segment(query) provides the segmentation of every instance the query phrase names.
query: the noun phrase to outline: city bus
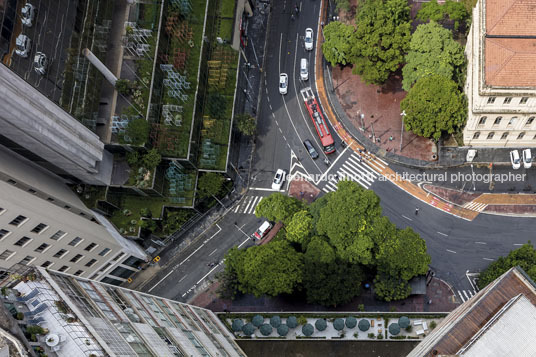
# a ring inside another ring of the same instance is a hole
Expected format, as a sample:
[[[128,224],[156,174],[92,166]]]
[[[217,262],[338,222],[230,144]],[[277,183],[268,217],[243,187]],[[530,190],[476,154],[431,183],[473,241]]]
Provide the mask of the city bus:
[[[330,154],[335,152],[335,147],[333,138],[330,132],[326,121],[321,111],[317,101],[312,90],[309,86],[308,88],[302,89],[301,92],[306,107],[322,145],[323,150],[325,154]]]

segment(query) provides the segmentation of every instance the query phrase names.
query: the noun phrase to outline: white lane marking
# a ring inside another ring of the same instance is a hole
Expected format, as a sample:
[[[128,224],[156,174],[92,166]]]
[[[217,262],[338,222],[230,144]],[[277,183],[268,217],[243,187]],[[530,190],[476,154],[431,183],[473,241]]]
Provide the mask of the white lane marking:
[[[242,212],[245,213],[249,210],[248,209],[255,197],[256,196],[250,196],[250,197],[246,206]]]
[[[252,238],[248,238],[244,240],[238,247],[239,248],[243,245]]]
[[[187,274],[183,276],[179,281],[179,283],[185,279],[187,275]]]
[[[328,170],[326,170],[315,184],[316,185],[318,185],[335,165],[343,156],[345,152],[350,148],[347,146],[330,166]]]
[[[517,246],[521,246],[525,244],[521,244],[517,243],[512,245]]]
[[[215,253],[218,249],[216,248],[217,249],[213,249],[215,250],[211,252],[208,256],[210,256]]]
[[[478,241],[479,242],[475,242],[475,244],[479,244],[486,245],[487,243],[486,242],[482,242]]]
[[[250,214],[254,213],[256,207],[260,201],[259,199],[263,199],[262,198],[261,196],[257,196],[254,201],[250,209],[246,212],[243,213]]]
[[[410,221],[412,221],[412,219],[404,215],[401,216]]]
[[[350,172],[346,171],[348,169],[340,168],[341,169],[337,172],[339,173],[343,173],[345,174],[340,176],[344,176],[346,178],[352,178],[352,181],[354,181],[360,184],[365,188],[367,189],[371,186],[366,181],[362,182],[362,179],[357,177],[357,175],[355,175]]]
[[[446,251],[456,254],[456,252],[452,250],[446,249]]]
[[[458,294],[460,297],[463,303],[464,302],[466,301],[463,296],[461,292],[458,290]]]
[[[206,274],[195,284],[197,285],[201,282],[216,269],[219,267],[219,266],[223,261],[219,263]]]
[[[342,167],[346,168],[350,168],[354,169],[353,172],[357,175],[372,183],[376,180],[376,176],[368,171],[362,168],[362,166],[352,162],[349,159]]]
[[[441,232],[437,231],[437,233],[446,237],[448,237],[448,235]]]
[[[466,298],[469,299],[470,299],[470,297],[464,289],[463,292]]]
[[[490,261],[494,261],[494,259],[488,258],[482,258],[485,260]]]

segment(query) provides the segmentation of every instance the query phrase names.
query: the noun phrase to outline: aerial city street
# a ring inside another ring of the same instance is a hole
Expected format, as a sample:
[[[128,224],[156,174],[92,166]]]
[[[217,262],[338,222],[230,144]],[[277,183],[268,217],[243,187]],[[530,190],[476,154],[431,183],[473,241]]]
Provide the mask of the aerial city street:
[[[0,355],[29,356],[383,356],[533,356],[536,349],[536,251],[531,241],[536,224],[536,178],[532,164],[536,148],[536,31],[532,0],[0,0],[0,288]]]

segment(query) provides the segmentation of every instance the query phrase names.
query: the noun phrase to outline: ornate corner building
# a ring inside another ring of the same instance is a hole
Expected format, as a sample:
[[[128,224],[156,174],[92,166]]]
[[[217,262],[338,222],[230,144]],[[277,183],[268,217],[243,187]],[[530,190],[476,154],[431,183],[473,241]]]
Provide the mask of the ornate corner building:
[[[533,0],[480,0],[473,10],[473,22],[469,33],[465,52],[468,59],[467,77],[465,87],[469,107],[467,124],[464,130],[464,144],[479,147],[536,147],[536,73],[535,69],[536,57],[536,13]]]

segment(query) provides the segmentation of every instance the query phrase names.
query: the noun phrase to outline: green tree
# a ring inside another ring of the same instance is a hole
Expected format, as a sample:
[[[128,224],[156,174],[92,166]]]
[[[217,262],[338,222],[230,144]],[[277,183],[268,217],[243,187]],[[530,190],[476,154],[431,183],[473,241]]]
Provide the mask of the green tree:
[[[115,87],[118,92],[123,95],[126,96],[130,95],[132,91],[132,89],[130,81],[126,79],[118,79],[115,84]]]
[[[184,209],[185,210],[179,210],[167,213],[164,220],[163,230],[165,234],[170,234],[180,229],[183,224],[189,220],[192,216],[192,211]]]
[[[386,301],[390,301],[403,299],[409,296],[411,292],[411,287],[407,281],[397,277],[386,274],[378,274],[374,280],[374,291],[377,297],[382,300]]]
[[[310,237],[313,230],[313,225],[312,218],[307,210],[302,210],[294,214],[286,227],[286,237],[289,241],[300,244],[304,248],[306,247]]]
[[[256,296],[260,296],[264,294],[275,296],[284,293],[290,294],[302,282],[303,276],[303,254],[296,252],[287,241],[278,241],[262,246],[255,246],[248,248],[245,257],[245,263],[242,271],[238,270],[238,277],[240,284],[240,290],[245,293],[251,293]]]
[[[412,36],[410,44],[410,49],[406,57],[406,64],[403,69],[403,89],[409,91],[414,83],[419,79],[432,74],[442,75],[446,78],[454,80],[461,87],[463,67],[465,63],[464,51],[460,44],[453,40],[451,32],[437,23],[433,21],[429,23],[419,25]]]
[[[353,73],[359,75],[366,83],[383,84],[392,72],[396,71],[404,60],[404,56],[409,46],[410,36],[410,9],[406,0],[365,0],[360,5],[357,16],[357,28],[355,34],[356,40],[353,44],[352,62],[354,66]]]
[[[464,125],[467,117],[467,105],[465,97],[459,90],[457,84],[453,81],[440,75],[431,75],[420,79],[416,83],[410,90],[407,96],[401,102],[401,109],[405,113],[404,122],[406,130],[411,131],[420,136],[431,138],[438,140],[444,132],[451,134]]]
[[[517,266],[521,267],[533,280],[536,280],[536,251],[529,240],[529,243],[525,244],[519,248],[511,251],[506,257],[500,257],[489,265],[485,270],[481,272],[478,282],[478,287],[482,289],[511,268]]]
[[[464,3],[447,0],[444,5],[438,4],[437,0],[433,0],[429,2],[423,3],[421,8],[417,14],[417,19],[424,21],[433,20],[431,21],[444,22],[447,18],[451,21],[454,21],[454,29],[458,30],[460,23],[469,17],[469,12]]]
[[[398,230],[396,235],[386,238],[378,247],[378,251],[376,255],[377,267],[378,270],[387,274],[399,276],[403,280],[408,281],[415,276],[425,274],[428,270],[428,266],[431,262],[431,258],[427,253],[425,241],[409,227],[403,230]]]
[[[293,215],[304,208],[303,202],[293,197],[286,196],[278,192],[276,192],[265,198],[256,206],[255,213],[256,217],[264,217],[271,221],[277,222],[282,221],[285,225],[289,222]]]
[[[131,145],[141,145],[146,142],[147,138],[148,138],[149,132],[150,127],[148,122],[143,118],[137,118],[129,121],[125,130],[125,135],[129,137]]]
[[[151,171],[158,166],[158,165],[161,161],[161,156],[157,149],[153,148],[146,153],[141,160],[144,167]]]
[[[336,8],[336,10],[350,11],[350,1],[348,0],[335,0]]]
[[[255,134],[257,125],[256,118],[246,113],[236,115],[234,119],[235,120],[237,129],[243,134],[249,136],[251,136]]]
[[[243,269],[246,263],[246,249],[239,250],[237,247],[232,247],[225,255],[225,264],[223,272],[219,274],[218,279],[220,283],[217,293],[221,298],[234,299],[239,292],[240,284],[238,276],[239,272],[243,276]]]
[[[126,156],[127,161],[129,165],[133,166],[137,165],[140,158],[138,151],[134,150],[135,151],[128,152]]]
[[[198,182],[198,192],[200,197],[203,198],[215,196],[221,192],[223,186],[224,180],[223,176],[220,174],[212,172],[208,172],[200,176]]]
[[[305,261],[310,263],[310,262],[326,264],[330,264],[334,262],[336,258],[336,254],[333,248],[326,240],[321,237],[315,236],[311,240],[307,247],[305,255]]]
[[[381,213],[380,201],[377,195],[371,190],[365,190],[359,185],[352,181],[342,181],[338,183],[338,189],[330,195],[327,204],[320,211],[320,216],[316,225],[317,230],[319,234],[327,236],[331,245],[336,249],[337,253],[342,259],[350,262],[359,263],[367,265],[373,263],[373,255],[374,243],[371,234],[371,229],[373,225],[373,220],[379,217]]]
[[[352,49],[356,42],[353,34],[355,30],[353,26],[344,24],[344,23],[337,21],[332,21],[323,28],[324,41],[322,45],[322,52],[327,61],[331,63],[332,67],[338,64],[346,65],[351,61]]]

